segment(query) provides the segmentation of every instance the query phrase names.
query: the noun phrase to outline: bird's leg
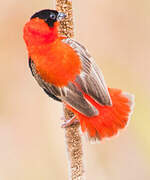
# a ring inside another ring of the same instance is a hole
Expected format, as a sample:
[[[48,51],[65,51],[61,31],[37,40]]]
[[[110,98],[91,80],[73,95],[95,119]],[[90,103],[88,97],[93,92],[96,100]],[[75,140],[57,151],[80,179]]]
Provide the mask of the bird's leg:
[[[73,116],[72,118],[66,121],[66,118],[65,121],[61,126],[63,128],[69,127],[70,126],[75,123],[79,123],[79,120],[76,119],[76,116]],[[64,118],[63,117],[63,119],[64,119]]]

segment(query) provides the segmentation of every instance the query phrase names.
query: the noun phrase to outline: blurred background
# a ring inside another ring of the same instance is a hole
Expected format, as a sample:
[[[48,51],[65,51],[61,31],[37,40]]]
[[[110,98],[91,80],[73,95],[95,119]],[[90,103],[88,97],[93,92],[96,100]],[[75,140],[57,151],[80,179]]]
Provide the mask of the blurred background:
[[[111,87],[117,87],[134,94],[136,103],[134,113],[128,127],[125,131],[121,131],[118,137],[113,138],[109,141],[103,141],[99,144],[84,143],[85,159],[87,180],[149,180],[150,178],[150,77],[150,0],[92,0],[73,0],[75,20],[76,39],[85,45],[103,71],[107,84]],[[64,138],[64,130],[60,128],[62,112],[62,107],[60,103],[55,102],[47,97],[37,84],[33,78],[28,67],[28,59],[26,48],[22,36],[23,27],[25,23],[33,13],[44,8],[53,8],[53,4],[52,0],[28,0],[24,1],[18,0],[1,1],[0,30],[0,110],[0,180],[66,180],[68,176],[67,167],[66,149]]]

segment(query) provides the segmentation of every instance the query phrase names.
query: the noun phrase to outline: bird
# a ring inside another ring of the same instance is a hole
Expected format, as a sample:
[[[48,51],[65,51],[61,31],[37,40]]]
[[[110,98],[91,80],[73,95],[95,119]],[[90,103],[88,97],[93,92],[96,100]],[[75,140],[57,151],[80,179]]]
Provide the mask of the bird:
[[[100,140],[111,137],[118,134],[119,130],[124,129],[127,125],[133,111],[134,100],[134,96],[119,89],[111,88],[107,87],[102,73],[100,69],[97,65],[94,60],[85,47],[73,39],[59,35],[58,30],[60,23],[66,16],[63,12],[59,12],[55,10],[45,9],[33,14],[29,20],[24,26],[23,33],[23,37],[27,48],[28,54],[29,66],[33,76],[39,85],[49,97],[59,102],[63,103],[64,106],[74,114],[74,116],[65,122],[62,127],[66,128],[77,122],[76,119],[80,124],[82,132],[88,135],[90,140]]]

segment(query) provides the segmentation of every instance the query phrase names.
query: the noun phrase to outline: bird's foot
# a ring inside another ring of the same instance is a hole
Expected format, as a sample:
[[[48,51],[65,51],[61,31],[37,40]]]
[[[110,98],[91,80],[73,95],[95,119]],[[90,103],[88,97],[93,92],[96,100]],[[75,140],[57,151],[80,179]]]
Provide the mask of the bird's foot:
[[[61,127],[64,128],[71,126],[73,124],[79,123],[79,119],[78,121],[74,115],[71,119],[67,120],[63,117],[64,118],[60,118],[66,121],[63,123],[62,123]]]

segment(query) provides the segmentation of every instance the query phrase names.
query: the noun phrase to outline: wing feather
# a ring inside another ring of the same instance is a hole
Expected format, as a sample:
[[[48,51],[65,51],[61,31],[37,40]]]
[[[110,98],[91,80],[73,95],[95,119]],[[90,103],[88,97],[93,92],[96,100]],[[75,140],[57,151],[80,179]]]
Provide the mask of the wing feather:
[[[74,49],[79,56],[81,60],[82,64],[82,73],[78,76],[77,77],[76,81],[80,86],[83,91],[94,98],[97,102],[103,105],[112,105],[111,99],[109,94],[108,89],[104,80],[104,78],[100,70],[97,66],[96,64],[85,48],[85,47],[80,44],[77,42],[71,39],[67,38],[68,39],[63,39],[63,43],[64,42],[68,44]]]

